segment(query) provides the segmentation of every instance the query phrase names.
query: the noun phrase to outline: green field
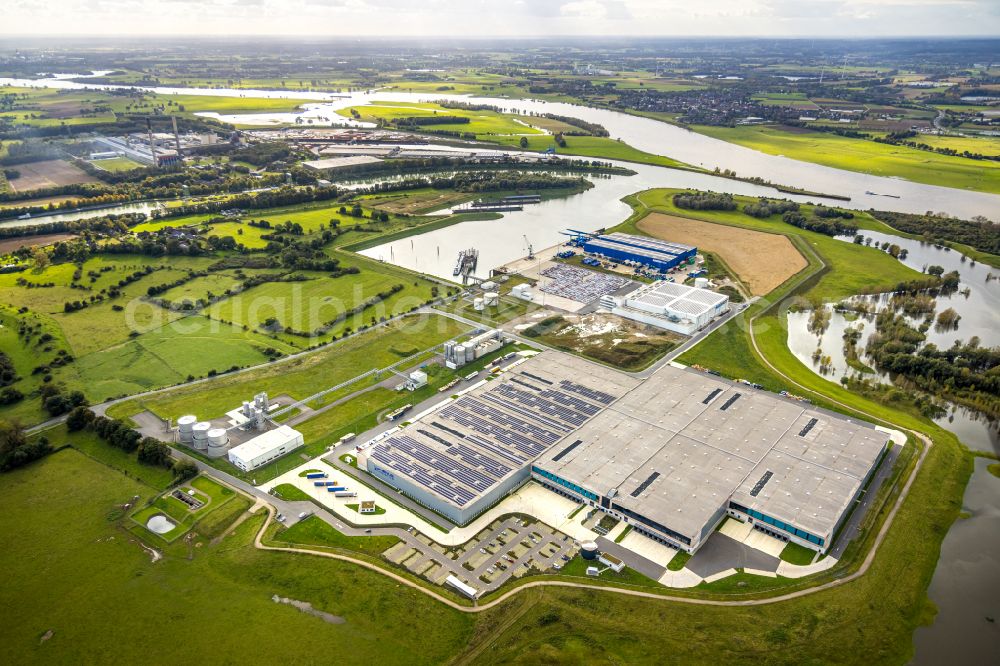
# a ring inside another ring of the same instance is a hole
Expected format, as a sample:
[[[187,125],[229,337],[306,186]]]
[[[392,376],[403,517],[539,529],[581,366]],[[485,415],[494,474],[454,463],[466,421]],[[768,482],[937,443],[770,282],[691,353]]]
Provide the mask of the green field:
[[[113,172],[130,171],[138,168],[142,168],[144,165],[128,158],[121,157],[117,158],[113,158],[97,160],[90,162],[100,168],[106,171]]]
[[[333,560],[258,551],[251,546],[251,538],[262,522],[253,518],[217,545],[200,532],[194,543],[159,544],[165,558],[155,564],[124,527],[128,520],[117,517],[116,506],[136,495],[149,495],[145,487],[73,451],[63,451],[33,466],[5,475],[0,487],[0,503],[19,508],[0,515],[0,530],[7,544],[0,555],[8,579],[0,590],[0,600],[7,608],[19,608],[0,627],[0,661],[7,664],[149,662],[152,648],[161,662],[218,661],[302,663],[320,654],[350,655],[360,663],[413,664],[412,646],[420,645],[421,661],[441,663],[464,648],[474,621],[378,574]],[[345,624],[331,624],[289,605],[272,602],[272,594],[309,602],[316,608],[344,618]],[[168,648],[153,648],[150,640],[183,635],[183,641],[171,641]],[[218,535],[236,516],[230,514],[223,524],[206,526]],[[250,626],[268,626],[267,637],[245,631]]]
[[[444,123],[422,125],[418,128],[429,130],[444,130],[481,135],[541,135],[542,131],[526,125],[524,121],[517,121],[510,115],[487,110],[469,110],[444,107],[438,104],[385,101],[337,110],[339,114],[346,117],[352,117],[352,111],[360,114],[360,119],[367,122],[388,122],[400,118],[444,116],[455,116],[469,119],[469,123]]]
[[[370,555],[376,556],[398,543],[399,539],[393,536],[348,537],[339,532],[316,516],[311,516],[288,528],[280,528],[271,539],[275,541],[298,545],[311,546],[318,546],[337,550],[358,552]]]
[[[265,323],[272,318],[278,321],[270,328],[277,332],[278,338],[290,344],[304,346],[338,337],[348,330],[356,330],[362,326],[408,311],[423,304],[431,298],[432,282],[404,274],[400,269],[353,259],[344,265],[362,265],[361,272],[332,278],[322,273],[296,272],[308,280],[287,282],[270,282],[251,288],[208,307],[203,311],[211,318],[262,331]],[[355,314],[350,315],[316,338],[289,334],[283,331],[286,327],[309,334],[327,323],[342,317],[353,308],[390,290],[399,284],[403,289]]]
[[[556,146],[553,136],[545,135],[528,137],[528,150],[541,152],[553,147],[557,154],[564,155],[618,160],[671,168],[690,168],[686,164],[670,158],[645,152],[632,147],[627,144],[608,137],[580,136],[565,136],[566,147]],[[488,141],[519,147],[521,137],[486,137]]]
[[[422,350],[434,346],[467,330],[465,326],[445,317],[435,316],[414,316],[324,348],[311,354],[272,364],[238,375],[219,377],[203,385],[168,391],[144,398],[130,400],[113,407],[110,413],[123,419],[147,408],[163,418],[175,418],[188,413],[196,413],[201,418],[215,418],[232,409],[257,392],[266,391],[273,397],[288,395],[300,399],[356,376],[374,367],[384,367],[400,360],[412,350]]]
[[[894,176],[918,182],[955,188],[995,193],[1000,193],[1000,163],[949,156],[902,146],[895,146],[867,140],[849,138],[823,132],[791,132],[770,126],[745,126],[736,128],[692,126],[695,131],[770,154],[783,156],[842,169],[889,177]]]

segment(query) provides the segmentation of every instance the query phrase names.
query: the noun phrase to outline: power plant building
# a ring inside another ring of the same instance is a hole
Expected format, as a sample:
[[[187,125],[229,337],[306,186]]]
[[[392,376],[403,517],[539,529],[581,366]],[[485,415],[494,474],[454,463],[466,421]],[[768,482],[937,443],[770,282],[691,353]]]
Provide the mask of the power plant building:
[[[686,263],[693,263],[697,253],[696,247],[643,236],[615,232],[610,234],[586,237],[583,241],[583,251],[618,262],[645,266],[665,272]]]
[[[260,467],[304,445],[303,435],[285,424],[277,428],[259,435],[240,445],[234,447],[228,451],[228,458],[231,463],[242,471],[247,472]]]
[[[461,342],[449,341],[444,344],[444,356],[446,367],[453,369],[459,368],[501,348],[507,341],[500,329],[494,329],[474,336],[467,340]]]
[[[444,401],[441,406],[358,454],[359,467],[456,523],[465,525],[531,478],[552,491],[604,511],[652,539],[692,553],[701,547],[726,515],[737,517],[774,536],[824,553],[887,450],[889,435],[871,425],[813,408],[808,404],[697,372],[666,365],[644,380],[559,352],[545,351],[512,367],[455,400]]]

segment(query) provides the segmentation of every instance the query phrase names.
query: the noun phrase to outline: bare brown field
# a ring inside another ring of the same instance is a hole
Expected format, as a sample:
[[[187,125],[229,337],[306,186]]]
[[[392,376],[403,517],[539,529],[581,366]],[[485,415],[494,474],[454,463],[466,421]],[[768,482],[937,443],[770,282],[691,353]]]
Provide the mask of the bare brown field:
[[[39,245],[49,245],[61,241],[76,238],[75,234],[59,233],[54,234],[49,234],[29,236],[0,240],[0,255],[13,252],[22,247],[27,247]]]
[[[21,192],[43,188],[100,181],[70,163],[63,160],[48,160],[43,161],[20,164],[10,167],[20,172],[20,177],[9,181],[10,185],[15,192]]]
[[[719,256],[748,288],[753,296],[765,295],[807,266],[807,262],[786,236],[668,215],[654,212],[648,215],[637,223],[637,227],[644,232],[657,238],[696,246]]]

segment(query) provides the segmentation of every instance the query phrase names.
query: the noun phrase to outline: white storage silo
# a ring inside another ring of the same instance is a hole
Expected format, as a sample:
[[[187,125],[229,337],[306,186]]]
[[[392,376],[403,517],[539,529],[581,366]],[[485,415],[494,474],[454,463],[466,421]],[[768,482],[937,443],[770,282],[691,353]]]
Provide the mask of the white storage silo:
[[[709,285],[709,280],[703,277],[695,278],[694,285],[696,288],[707,289]]]
[[[485,306],[498,306],[499,300],[499,293],[494,291],[489,291],[484,294],[485,302]]]
[[[456,345],[454,349],[455,359],[458,364],[464,364],[466,361],[466,347],[460,344]]]
[[[196,415],[185,415],[178,418],[177,422],[179,442],[190,444],[193,436],[192,429],[197,421]]]
[[[474,310],[479,311],[483,311],[485,302],[483,298],[479,297],[474,297],[473,304]]]
[[[193,441],[193,448],[200,451],[205,451],[208,447],[208,431],[213,428],[210,422],[198,422],[192,427]]]
[[[228,435],[226,430],[222,428],[212,428],[207,431],[208,454],[214,456],[221,456],[225,451],[228,441]]]

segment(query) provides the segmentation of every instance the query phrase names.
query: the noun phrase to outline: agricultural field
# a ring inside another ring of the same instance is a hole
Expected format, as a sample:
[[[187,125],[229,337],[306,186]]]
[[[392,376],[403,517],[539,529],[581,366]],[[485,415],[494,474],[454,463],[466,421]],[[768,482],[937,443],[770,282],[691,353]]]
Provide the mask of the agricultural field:
[[[774,126],[745,126],[737,128],[694,126],[695,131],[770,154],[822,164],[827,166],[881,176],[895,176],[918,182],[948,187],[1000,194],[1000,163],[939,154],[903,146],[896,146],[820,132],[786,131]]]
[[[633,195],[637,212],[615,230],[641,234],[636,225],[649,210],[676,217],[691,218],[740,228],[781,234],[789,237],[802,254],[804,244],[820,253],[833,270],[807,292],[805,296],[824,301],[833,301],[870,290],[893,287],[901,282],[923,278],[922,274],[910,268],[886,253],[872,247],[863,247],[815,232],[803,230],[783,222],[778,215],[763,219],[754,218],[740,211],[695,211],[674,207],[671,198],[678,190],[655,189]],[[856,212],[853,221],[859,228],[893,233],[888,227],[865,213]],[[734,197],[740,206],[746,203],[755,203],[756,199],[749,197]],[[805,205],[799,209],[807,215],[812,207]]]
[[[43,160],[45,161],[30,162],[10,167],[20,173],[19,177],[7,179],[13,192],[25,192],[33,190],[74,184],[98,182],[98,180],[67,161],[63,160]]]
[[[635,224],[638,229],[648,235],[658,238],[697,246],[701,250],[709,251],[719,256],[725,263],[750,290],[751,295],[758,296],[767,294],[807,266],[807,261],[785,235],[729,227],[692,219],[666,215],[652,212]]]
[[[445,130],[482,135],[531,135],[544,134],[541,130],[526,125],[527,120],[521,120],[509,115],[487,110],[469,110],[444,107],[438,104],[428,103],[415,103],[387,101],[337,110],[340,115],[351,118],[355,112],[362,121],[379,123],[415,117],[428,118],[436,115],[454,117],[469,118],[469,123],[446,123],[421,125],[415,129],[438,130]]]

